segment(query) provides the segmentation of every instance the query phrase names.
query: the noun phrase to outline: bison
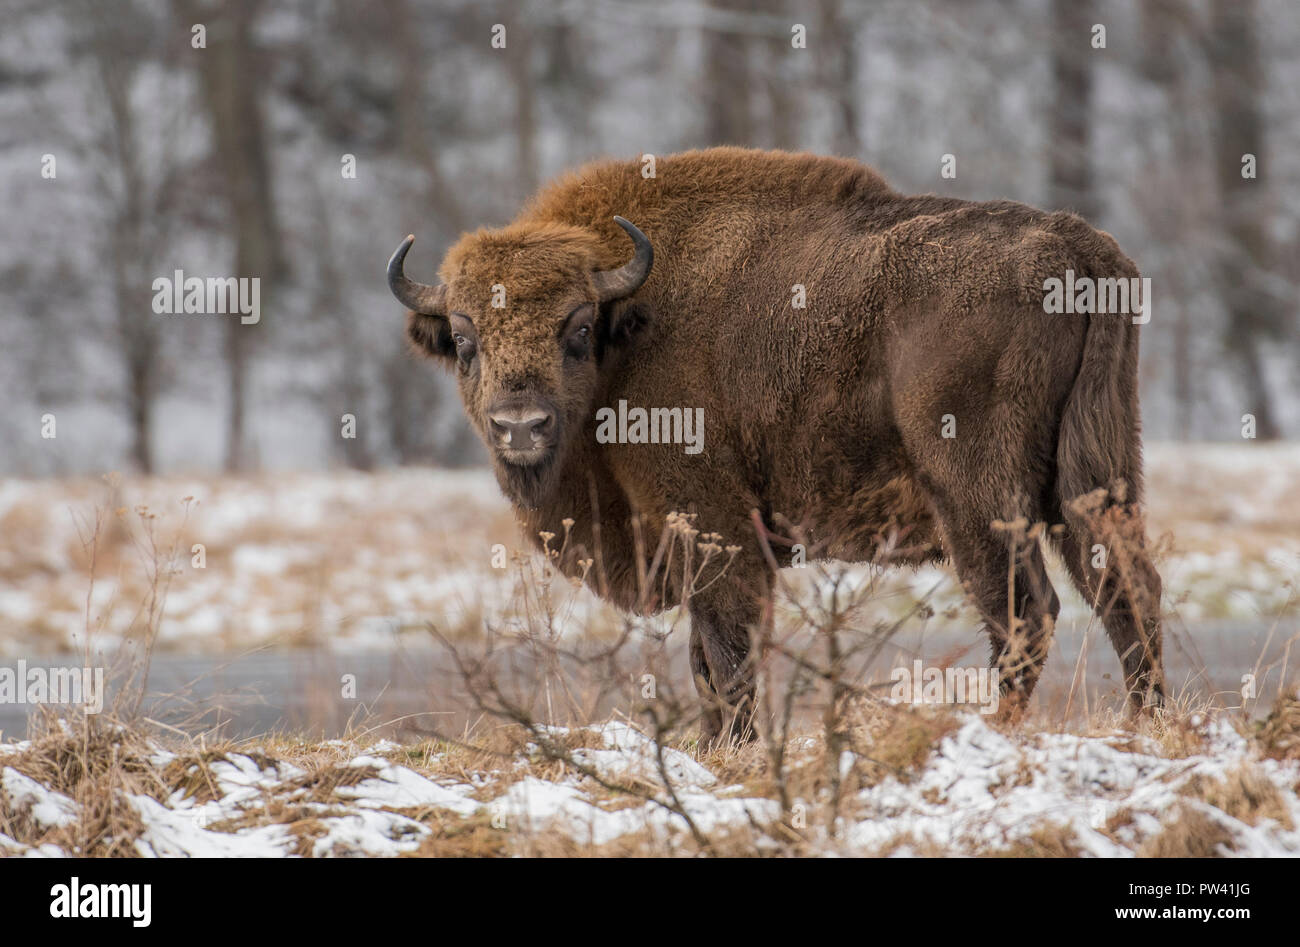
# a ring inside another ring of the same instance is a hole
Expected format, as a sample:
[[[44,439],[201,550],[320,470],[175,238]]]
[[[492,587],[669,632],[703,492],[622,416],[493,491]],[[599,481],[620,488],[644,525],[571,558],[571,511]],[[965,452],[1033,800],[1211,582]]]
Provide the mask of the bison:
[[[708,741],[749,735],[754,720],[756,649],[775,572],[796,541],[820,558],[913,564],[949,559],[984,621],[1004,696],[1022,708],[1039,675],[1060,605],[1044,568],[1040,537],[1054,543],[1078,588],[1098,612],[1121,660],[1127,692],[1136,709],[1163,700],[1159,576],[1145,551],[1137,375],[1139,328],[1127,315],[1046,312],[1045,281],[1062,278],[1134,279],[1138,271],[1112,238],[1070,212],[1049,213],[1020,203],[903,195],[860,162],[811,155],[717,147],[660,158],[652,174],[638,161],[594,162],[545,186],[510,225],[464,234],[445,256],[438,284],[415,283],[403,273],[410,235],[388,263],[388,284],[407,312],[407,334],[415,349],[454,371],[467,415],[489,449],[497,480],[535,544],[543,532],[567,536],[562,569],[582,568],[592,589],[625,609],[660,609],[684,592],[691,621],[689,649]],[[680,576],[648,595],[646,558],[674,513],[692,515],[691,526],[739,547],[714,560],[719,572],[691,592]],[[610,435],[609,411],[678,407],[704,421],[698,451],[667,439]]]

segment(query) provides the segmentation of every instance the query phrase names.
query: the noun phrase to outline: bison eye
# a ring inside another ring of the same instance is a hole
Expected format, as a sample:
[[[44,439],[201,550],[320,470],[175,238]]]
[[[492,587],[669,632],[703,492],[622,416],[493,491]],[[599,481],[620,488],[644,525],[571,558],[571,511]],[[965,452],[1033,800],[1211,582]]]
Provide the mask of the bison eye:
[[[582,304],[572,311],[566,321],[561,334],[561,341],[567,356],[577,359],[586,358],[590,351],[593,332],[594,307],[589,304]]]
[[[566,354],[575,359],[585,359],[590,350],[591,342],[591,324],[582,324],[569,333],[565,346]]]
[[[474,357],[477,349],[476,334],[468,317],[453,312],[450,317],[450,335],[455,347],[456,354],[460,360],[463,367],[467,367]]]

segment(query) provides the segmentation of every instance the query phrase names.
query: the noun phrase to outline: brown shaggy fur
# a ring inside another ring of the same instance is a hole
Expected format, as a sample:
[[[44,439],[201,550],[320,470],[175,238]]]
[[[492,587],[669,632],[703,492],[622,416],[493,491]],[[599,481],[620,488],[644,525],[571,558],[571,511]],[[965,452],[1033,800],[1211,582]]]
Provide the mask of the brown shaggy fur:
[[[948,557],[981,612],[1009,695],[1024,700],[1035,685],[1058,608],[1037,540],[1009,537],[994,521],[1065,524],[1053,534],[1075,581],[1102,615],[1136,704],[1161,697],[1159,577],[1143,549],[1136,329],[1127,315],[1045,315],[1042,282],[1052,276],[1135,277],[1138,271],[1110,237],[1069,212],[1049,213],[1009,201],[982,202],[895,193],[876,172],[851,160],[720,147],[660,158],[653,179],[634,161],[596,162],[545,187],[511,225],[464,235],[442,263],[447,312],[409,315],[409,335],[419,349],[455,367],[468,416],[486,440],[488,403],[508,392],[550,404],[559,424],[558,443],[548,461],[528,468],[494,459],[500,484],[514,502],[526,532],[564,534],[561,519],[574,518],[566,565],[595,555],[591,586],[627,609],[638,605],[636,513],[651,551],[670,512],[695,512],[696,527],[744,548],[722,578],[690,599],[692,663],[706,701],[706,731],[746,730],[752,711],[754,668],[751,639],[773,580],[750,511],[775,533],[796,531],[813,556],[912,562]],[[595,412],[622,399],[631,406],[704,408],[704,451],[688,456],[680,444],[597,444]],[[656,258],[650,277],[631,298],[597,307],[590,354],[577,358],[565,349],[570,312],[597,299],[590,273],[626,263],[630,241],[612,218],[627,217],[651,239]],[[468,362],[457,359],[448,312],[469,317],[478,353]],[[1123,537],[1127,549],[1099,571],[1090,565],[1091,549]],[[1106,502],[1083,512],[1070,502],[1101,487]],[[791,306],[794,284],[806,287],[807,308]],[[494,286],[505,288],[506,307],[490,306]],[[956,438],[942,437],[945,414],[955,418]],[[1009,576],[1014,576],[1014,619],[1009,627]]]

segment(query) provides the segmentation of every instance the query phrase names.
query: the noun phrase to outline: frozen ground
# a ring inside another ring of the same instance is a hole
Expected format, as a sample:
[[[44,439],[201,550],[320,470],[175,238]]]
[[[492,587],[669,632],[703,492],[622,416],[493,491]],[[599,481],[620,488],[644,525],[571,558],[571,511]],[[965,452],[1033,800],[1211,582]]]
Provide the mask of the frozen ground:
[[[150,524],[162,549],[175,542],[178,555],[155,648],[163,651],[222,654],[259,646],[317,646],[372,651],[422,639],[428,620],[454,634],[475,634],[485,619],[507,627],[517,609],[518,565],[493,569],[494,547],[524,548],[490,473],[407,469],[380,473],[288,474],[261,477],[127,480],[115,487],[94,480],[0,480],[0,658],[80,651],[90,628],[100,646],[141,628],[140,603],[147,599],[148,554],[142,528]],[[1300,445],[1156,445],[1147,449],[1150,532],[1159,545],[1168,609],[1187,624],[1213,619],[1264,622],[1297,609],[1296,579],[1300,577]],[[975,622],[949,569],[894,571],[880,587],[879,617],[901,615],[926,594],[936,614],[932,626],[972,627]],[[567,597],[560,630],[595,634],[618,625],[617,615],[581,590]],[[1057,568],[1053,575],[1064,604],[1062,624],[1087,623],[1087,608]],[[104,510],[94,588],[90,587],[87,548],[96,508]],[[195,544],[203,545],[202,569],[195,565]],[[153,519],[142,521],[137,508],[147,507]],[[182,499],[193,497],[187,520]]]
[[[845,750],[837,764],[845,788],[837,821],[828,816],[825,755],[816,736],[791,743],[790,808],[784,814],[769,783],[755,778],[742,753],[703,758],[667,747],[659,764],[651,741],[621,720],[575,731],[549,727],[543,735],[566,760],[523,737],[509,754],[476,756],[446,745],[332,741],[309,748],[280,741],[203,754],[144,744],[131,771],[153,768],[157,780],[121,779],[114,790],[120,822],[106,829],[80,825],[82,804],[27,775],[54,751],[54,744],[0,743],[0,853],[57,857],[104,845],[103,832],[115,833],[120,853],[148,856],[310,856],[490,854],[796,854],[887,855],[979,854],[1292,856],[1300,854],[1300,759],[1268,759],[1259,740],[1240,735],[1226,719],[1191,719],[1174,743],[1117,731],[1089,735],[994,729],[978,714],[931,717],[932,740],[910,764],[881,770],[877,755],[889,752],[884,734],[864,756]]]

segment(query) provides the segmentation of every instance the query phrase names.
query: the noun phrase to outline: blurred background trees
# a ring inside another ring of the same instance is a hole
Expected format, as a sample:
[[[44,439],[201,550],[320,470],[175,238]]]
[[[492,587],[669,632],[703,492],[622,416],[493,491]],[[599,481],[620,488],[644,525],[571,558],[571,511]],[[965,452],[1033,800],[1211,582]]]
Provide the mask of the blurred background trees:
[[[1148,438],[1238,439],[1243,414],[1254,414],[1261,439],[1299,432],[1296,251],[1300,244],[1300,9],[1284,0],[811,0],[680,0],[654,5],[631,0],[366,0],[3,1],[0,68],[0,203],[4,208],[0,280],[0,472],[24,474],[348,466],[479,461],[449,380],[405,355],[400,310],[384,288],[383,263],[405,233],[418,235],[409,268],[429,279],[444,249],[463,229],[506,222],[538,183],[584,160],[732,143],[853,155],[878,168],[900,189],[1073,208],[1114,234],[1153,282],[1154,314],[1143,336],[1144,417]],[[262,322],[243,326],[237,316],[154,314],[151,282],[179,268],[189,276],[261,276]],[[57,416],[58,438],[42,439],[40,418]],[[355,437],[340,437],[344,414],[355,417]],[[940,176],[945,154],[955,158],[956,178]]]

